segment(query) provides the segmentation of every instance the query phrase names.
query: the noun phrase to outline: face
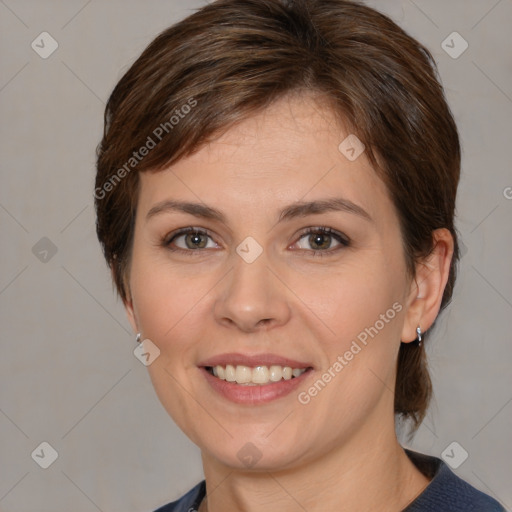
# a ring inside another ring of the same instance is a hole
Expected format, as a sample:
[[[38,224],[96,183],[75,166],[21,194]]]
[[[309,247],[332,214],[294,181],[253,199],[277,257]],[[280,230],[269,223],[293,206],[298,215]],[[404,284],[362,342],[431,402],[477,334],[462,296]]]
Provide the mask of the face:
[[[158,173],[142,173],[129,278],[130,298],[126,305],[132,326],[161,350],[156,360],[148,367],[158,398],[182,430],[208,455],[228,467],[246,468],[252,455],[255,469],[289,468],[311,460],[346,444],[356,431],[371,434],[386,421],[392,429],[394,374],[410,291],[397,215],[386,189],[363,154],[352,161],[337,147],[350,133],[338,125],[329,111],[309,97],[287,97],[233,128],[195,154]]]

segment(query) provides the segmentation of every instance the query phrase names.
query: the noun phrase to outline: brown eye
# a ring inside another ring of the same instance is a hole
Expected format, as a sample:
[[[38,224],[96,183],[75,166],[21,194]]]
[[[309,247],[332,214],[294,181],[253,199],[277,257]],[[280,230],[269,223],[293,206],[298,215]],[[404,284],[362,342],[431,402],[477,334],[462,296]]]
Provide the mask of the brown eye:
[[[332,236],[320,233],[317,233],[309,235],[308,241],[310,245],[313,249],[329,249],[331,245],[332,241]]]
[[[208,239],[212,237],[205,231],[195,228],[185,228],[173,234],[164,241],[164,245],[171,250],[182,251],[193,251],[198,249],[213,248],[217,247],[215,244],[208,246]]]
[[[207,244],[206,236],[198,232],[193,232],[195,233],[190,233],[183,235],[185,242],[186,246],[190,249],[205,248]]]
[[[303,233],[297,243],[299,244],[299,248],[317,252],[334,252],[343,247],[349,246],[349,240],[343,235],[329,228],[316,228],[314,229],[310,229]],[[309,247],[303,246],[300,245],[302,240],[305,240],[304,245],[309,245]]]

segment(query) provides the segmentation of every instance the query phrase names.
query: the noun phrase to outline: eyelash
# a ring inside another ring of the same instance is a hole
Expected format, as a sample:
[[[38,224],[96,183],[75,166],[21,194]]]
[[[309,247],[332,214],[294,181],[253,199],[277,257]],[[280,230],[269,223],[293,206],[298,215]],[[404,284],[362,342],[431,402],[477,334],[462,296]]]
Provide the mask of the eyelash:
[[[329,236],[337,240],[341,244],[337,248],[324,250],[302,249],[313,255],[313,257],[323,257],[332,255],[342,249],[350,246],[350,240],[344,235],[328,227],[322,226],[306,228],[299,234],[298,242],[307,235],[313,235],[317,234]],[[172,248],[171,245],[178,237],[192,233],[204,236],[205,235],[212,238],[212,234],[208,230],[200,228],[188,227],[178,230],[165,237],[162,241],[163,246],[172,252],[185,253],[190,256],[197,255],[203,251],[200,249],[192,249]]]

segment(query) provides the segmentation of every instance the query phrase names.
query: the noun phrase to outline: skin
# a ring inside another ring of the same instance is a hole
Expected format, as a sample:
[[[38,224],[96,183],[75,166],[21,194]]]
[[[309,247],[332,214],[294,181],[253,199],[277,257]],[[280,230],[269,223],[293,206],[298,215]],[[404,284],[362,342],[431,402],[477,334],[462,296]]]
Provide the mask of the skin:
[[[423,491],[430,481],[411,463],[396,438],[393,409],[396,363],[400,342],[414,341],[418,324],[426,332],[438,314],[453,252],[453,238],[445,228],[433,232],[438,244],[432,256],[417,265],[416,280],[407,276],[397,214],[385,187],[363,154],[351,163],[337,148],[349,133],[316,98],[296,95],[283,98],[258,114],[229,129],[224,135],[162,172],[142,173],[129,278],[129,296],[125,306],[133,329],[159,347],[161,354],[148,368],[159,400],[178,425],[201,449],[208,496],[200,508],[214,512],[225,510],[261,511],[271,509],[284,512],[300,510],[399,511]],[[231,352],[254,354],[268,352],[312,363],[314,369],[298,391],[263,405],[234,404],[217,394],[206,381],[197,365],[211,356]],[[372,325],[397,301],[403,308],[306,406],[298,402],[297,393],[306,390],[347,350],[360,332]],[[277,223],[279,211],[290,203],[343,196],[360,206],[371,216],[371,222],[350,212],[324,212]],[[168,199],[205,203],[224,212],[226,223],[168,210],[146,219],[153,206]],[[163,242],[177,229],[190,226],[209,230],[213,236],[200,239],[206,248],[193,250],[192,236],[175,239],[173,245],[189,253],[172,252]],[[352,240],[347,248],[326,234],[320,250],[303,230],[327,225]],[[264,249],[261,255],[250,265],[237,254],[236,247],[249,235]],[[250,441],[262,456],[254,467],[246,467],[236,455]]]

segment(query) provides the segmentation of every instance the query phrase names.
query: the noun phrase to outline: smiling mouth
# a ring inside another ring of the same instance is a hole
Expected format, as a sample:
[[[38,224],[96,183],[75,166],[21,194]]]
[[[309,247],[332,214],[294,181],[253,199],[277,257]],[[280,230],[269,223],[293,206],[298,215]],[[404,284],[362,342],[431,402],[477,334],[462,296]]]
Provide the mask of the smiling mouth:
[[[272,365],[268,366],[261,365],[252,367],[241,365],[218,365],[214,366],[205,366],[206,371],[218,379],[237,384],[247,386],[258,386],[276,383],[300,377],[305,372],[312,370],[312,367],[300,368],[293,368],[289,366]]]

